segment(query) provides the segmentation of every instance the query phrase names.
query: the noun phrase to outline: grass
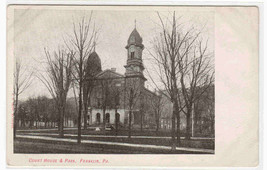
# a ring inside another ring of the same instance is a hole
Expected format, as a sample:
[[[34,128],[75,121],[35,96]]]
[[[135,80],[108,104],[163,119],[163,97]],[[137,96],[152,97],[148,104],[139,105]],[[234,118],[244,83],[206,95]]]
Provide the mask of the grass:
[[[112,142],[128,143],[137,144],[146,144],[162,146],[171,146],[172,142],[171,138],[129,138],[125,136],[126,137],[115,137],[117,136],[112,137],[108,137],[101,134],[102,135],[90,137],[86,136],[87,137],[82,136],[82,139],[85,140],[105,141]],[[211,139],[199,139],[189,140],[181,139],[181,143],[180,147],[200,148],[205,149],[214,149],[215,142]],[[51,135],[50,136],[49,133],[54,133],[53,134],[56,132],[43,132],[44,133],[48,133],[49,134],[40,134],[42,136],[46,136],[56,138],[59,136]],[[72,139],[77,139],[77,136],[66,136],[63,138]],[[68,134],[74,134],[76,135],[78,133],[65,133]],[[19,133],[22,134],[29,135],[31,134],[25,133]],[[35,135],[37,134],[32,134]]]
[[[171,135],[171,131],[169,130],[160,130],[157,132],[153,129],[145,129],[142,131],[139,129],[134,129],[131,131],[131,135],[136,136],[161,136],[170,137]],[[102,130],[100,131],[96,131],[92,129],[88,129],[86,130],[82,129],[82,134],[87,135],[87,134],[96,135],[115,135],[115,130],[111,131],[106,131]],[[22,132],[27,132],[27,130],[34,130],[34,132],[47,133],[57,133],[58,129],[47,129],[49,130],[41,129],[21,129]],[[118,135],[122,135],[127,136],[128,134],[128,129],[119,129],[118,131]],[[67,129],[69,130],[64,130],[64,133],[71,134],[77,134],[78,130],[76,129]],[[181,136],[185,136],[184,133],[181,133]]]
[[[29,139],[20,138],[15,140],[14,145],[14,153],[57,153],[62,154],[66,153],[89,154],[202,154],[204,153],[189,151],[174,151],[163,149],[159,149],[143,148],[138,147],[118,146],[114,145],[92,144],[86,144],[82,143],[82,144],[73,143],[58,141],[51,141],[35,139],[34,140],[30,139]]]
[[[14,144],[14,152],[17,153],[86,153],[103,154],[107,153],[118,154],[158,154],[189,154],[193,153],[196,154],[197,152],[180,151],[172,152],[169,150],[152,149],[133,147],[99,144],[81,144],[65,142],[50,141],[34,139],[17,138]],[[111,142],[115,142],[137,144],[145,144],[163,146],[171,146],[172,143],[171,138],[133,138],[129,139],[126,137],[122,138],[120,137],[116,137],[115,135],[115,131],[95,131],[91,129],[82,130],[82,135],[99,135],[96,137],[82,137],[82,140],[106,141]],[[198,148],[205,149],[210,149],[214,150],[215,146],[215,142],[214,139],[199,139],[189,140],[181,139],[181,143],[180,147]],[[154,130],[144,130],[142,131],[134,129],[131,134],[133,136],[144,136],[171,137],[171,131],[161,131],[157,132]],[[32,129],[33,131],[22,130],[17,132],[17,134],[21,134],[30,135],[29,133],[40,133],[41,136],[47,136],[57,138],[59,136],[49,135],[50,134],[56,134],[58,133],[57,129],[40,130],[36,129]],[[118,132],[118,136],[128,136],[128,129],[120,129]],[[77,135],[78,129],[69,129],[64,131],[65,134],[73,134]],[[78,138],[75,136],[66,136],[63,138],[76,139]],[[41,133],[48,133],[47,135]],[[108,136],[114,136],[114,137],[106,137]]]

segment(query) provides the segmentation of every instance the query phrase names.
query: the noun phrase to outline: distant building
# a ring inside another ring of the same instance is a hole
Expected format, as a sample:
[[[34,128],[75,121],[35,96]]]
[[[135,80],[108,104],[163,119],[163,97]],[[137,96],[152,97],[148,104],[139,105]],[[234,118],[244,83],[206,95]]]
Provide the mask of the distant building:
[[[160,120],[160,125],[161,129],[170,130],[172,127],[172,119],[173,109],[173,105],[166,91],[164,91],[160,92],[165,94],[164,95],[162,95],[163,104],[164,103]],[[184,113],[180,113],[181,118],[180,119],[180,126],[181,130],[184,130],[186,127],[186,119],[185,115],[182,114]]]
[[[215,102],[214,89],[214,85],[210,85],[209,87],[200,87],[198,90],[202,92],[204,91],[204,93],[194,102],[193,109],[190,122],[191,129],[191,133],[195,133],[192,135],[199,136],[214,136],[215,112]],[[164,95],[162,95],[165,104],[164,105],[162,110],[163,110],[160,120],[160,125],[161,129],[171,130],[172,126],[172,121],[173,107],[169,97],[168,96],[167,92],[163,91]],[[185,132],[186,124],[186,118],[184,113],[180,112],[180,128],[182,132]],[[193,130],[195,132],[192,132],[192,128]],[[205,88],[205,90],[202,89]],[[192,124],[193,121],[193,126]]]

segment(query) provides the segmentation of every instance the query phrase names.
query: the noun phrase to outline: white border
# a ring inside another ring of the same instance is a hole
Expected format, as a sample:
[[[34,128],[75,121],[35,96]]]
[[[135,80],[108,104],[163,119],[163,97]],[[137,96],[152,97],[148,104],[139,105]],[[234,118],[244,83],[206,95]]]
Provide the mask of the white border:
[[[190,6],[195,5],[208,6],[206,5],[215,6],[230,6],[234,5],[239,6],[261,6],[261,1],[256,1],[252,2],[253,0],[249,1],[235,0],[237,1],[226,0],[218,2],[216,0],[204,1],[199,0],[191,1],[181,1],[177,0],[175,1],[167,0],[169,1],[157,0],[52,0],[54,1],[46,0],[7,0],[6,4],[35,4],[56,5],[153,5],[157,6],[162,5],[177,5]]]
[[[1,78],[5,80],[5,83],[0,83],[1,91],[0,106],[2,114],[1,121],[0,126],[2,138],[1,143],[1,151],[6,151],[4,144],[6,144],[5,140],[6,134],[5,122],[6,118],[6,66],[6,9],[7,5],[12,4],[34,4],[69,5],[204,5],[221,6],[219,5],[228,6],[234,5],[241,6],[257,6],[259,9],[260,18],[259,33],[259,79],[259,108],[260,112],[259,119],[260,119],[259,124],[259,145],[259,166],[254,168],[215,168],[218,169],[234,169],[232,170],[241,169],[264,169],[267,162],[263,160],[264,155],[266,159],[266,150],[263,145],[264,137],[264,133],[266,137],[266,134],[263,130],[267,125],[263,123],[267,121],[267,113],[264,114],[264,97],[265,99],[265,104],[267,95],[266,89],[264,92],[264,84],[266,84],[266,79],[264,79],[264,73],[267,74],[264,66],[267,67],[266,60],[264,62],[264,40],[266,40],[266,35],[264,35],[264,18],[266,18],[266,11],[264,14],[264,7],[266,5],[255,0],[256,1],[245,2],[240,0],[232,1],[217,2],[213,1],[208,1],[202,2],[201,0],[195,1],[178,1],[146,0],[147,1],[141,0],[132,1],[120,0],[116,1],[108,0],[90,1],[80,0],[76,1],[58,0],[51,1],[43,0],[10,0],[6,1],[0,1],[1,10],[0,16],[1,20],[0,21],[1,34],[0,35],[1,52],[0,63],[0,72]],[[0,169],[6,169],[6,152],[2,152],[1,156]],[[158,169],[160,168],[154,167],[149,167],[149,169]],[[197,169],[195,168],[178,168],[181,169]],[[132,167],[126,167],[129,169],[135,169]],[[216,169],[214,168],[204,168],[207,169]],[[176,168],[167,168],[170,169],[178,169]]]

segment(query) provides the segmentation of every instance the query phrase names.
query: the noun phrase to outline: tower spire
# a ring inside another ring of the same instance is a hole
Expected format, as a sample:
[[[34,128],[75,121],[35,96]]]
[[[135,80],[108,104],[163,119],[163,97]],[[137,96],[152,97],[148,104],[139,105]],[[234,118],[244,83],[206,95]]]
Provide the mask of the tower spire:
[[[95,40],[93,43],[93,52],[95,52],[96,44]]]
[[[135,30],[136,28],[136,18],[135,20]]]

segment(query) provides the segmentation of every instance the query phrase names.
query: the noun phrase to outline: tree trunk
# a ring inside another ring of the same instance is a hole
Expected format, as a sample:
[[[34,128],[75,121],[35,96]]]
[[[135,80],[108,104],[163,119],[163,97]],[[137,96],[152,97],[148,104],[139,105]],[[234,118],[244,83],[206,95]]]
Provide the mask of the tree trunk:
[[[175,151],[176,149],[175,132],[175,113],[173,110],[172,119],[172,148],[171,146],[172,151]]]
[[[143,130],[143,109],[141,112],[141,118],[140,122],[141,120],[140,124],[141,128],[141,133]]]
[[[179,114],[177,115],[176,116],[177,120],[176,118],[177,122],[177,128],[176,126],[177,129],[176,138],[178,146],[180,146],[180,135],[181,137],[180,132],[181,132],[180,129],[180,118]]]
[[[78,117],[78,132],[77,143],[80,144],[81,142],[81,119],[82,105],[82,83],[80,79],[79,88],[79,102]]]
[[[17,124],[16,126],[17,122],[16,117],[14,113],[14,126],[13,124],[14,129],[13,134],[15,136],[13,136],[15,140],[16,136],[16,132]]]
[[[13,133],[14,137],[13,135],[14,139],[16,138],[16,134],[17,122],[17,115],[18,101],[18,90],[17,88],[17,93],[15,95],[15,103],[14,118],[13,122],[14,120],[13,124],[14,122],[13,126],[14,128],[13,131],[14,129]]]
[[[156,133],[158,133],[159,129],[159,120],[157,120],[156,123]]]
[[[59,136],[60,138],[64,137],[64,108],[62,102],[59,107],[59,120],[58,118],[59,122],[58,120],[58,126]]]
[[[87,119],[88,109],[87,96],[85,93],[83,97],[84,99],[84,130],[88,129],[87,128]]]
[[[24,117],[21,121],[21,127],[25,127],[25,120]]]
[[[179,147],[181,143],[180,136],[181,138],[180,125],[180,113],[178,111],[178,103],[176,103],[175,106],[175,113],[177,120],[177,133],[176,135],[177,139],[177,143]]]
[[[106,121],[106,117],[105,113],[106,109],[107,108],[103,107],[103,121],[104,131],[105,129]]]
[[[116,137],[118,133],[118,117],[117,108],[115,108],[115,133]]]
[[[159,125],[160,121],[159,119],[160,119],[159,113],[155,112],[156,113],[155,116],[156,129],[156,133],[158,133],[159,129]]]
[[[186,134],[185,139],[189,140],[191,136],[190,131],[191,130],[190,126],[191,128],[190,124],[190,120],[191,110],[189,109],[186,116]]]
[[[130,140],[131,136],[131,126],[132,116],[132,112],[130,108],[129,115],[129,120],[128,133],[128,137]]]

